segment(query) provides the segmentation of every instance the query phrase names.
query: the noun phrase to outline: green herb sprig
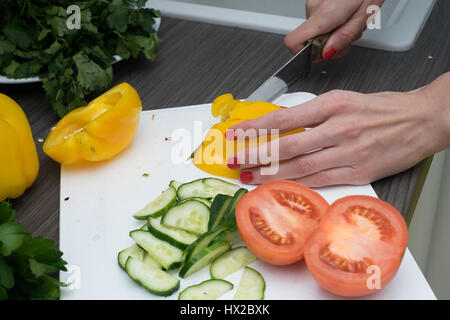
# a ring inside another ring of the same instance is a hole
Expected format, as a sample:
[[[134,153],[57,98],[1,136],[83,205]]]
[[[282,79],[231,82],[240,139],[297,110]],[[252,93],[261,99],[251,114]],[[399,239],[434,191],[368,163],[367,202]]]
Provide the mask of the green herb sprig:
[[[115,56],[126,59],[142,54],[151,61],[155,59],[160,40],[154,29],[155,18],[161,16],[157,10],[144,7],[148,0],[86,0],[82,1],[66,0],[1,0],[0,6],[0,74],[16,80],[38,76],[42,81],[47,103],[51,104],[60,117],[74,109],[86,105],[89,97],[104,92],[112,84],[113,72],[111,63],[115,61]],[[67,8],[73,5],[80,7],[80,29],[68,28],[67,22],[71,15],[67,12]]]
[[[55,244],[53,240],[44,238],[40,236],[34,238],[24,229],[23,225],[15,220],[15,212],[11,207],[9,203],[5,201],[0,203],[0,300],[11,299],[58,299],[60,295],[59,292],[59,287],[64,285],[49,275],[56,271],[67,271],[66,266],[67,262],[62,259],[62,252],[54,248]]]

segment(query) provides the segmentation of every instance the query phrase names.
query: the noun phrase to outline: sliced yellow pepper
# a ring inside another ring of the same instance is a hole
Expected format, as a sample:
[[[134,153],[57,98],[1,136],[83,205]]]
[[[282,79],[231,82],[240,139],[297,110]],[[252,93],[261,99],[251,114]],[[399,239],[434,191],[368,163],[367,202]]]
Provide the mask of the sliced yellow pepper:
[[[63,117],[51,131],[44,144],[43,151],[54,160],[62,164],[77,164],[87,162],[97,162],[113,158],[128,146],[135,137],[139,124],[142,107],[142,103],[136,90],[127,83],[121,83],[90,102],[87,106],[76,109]]]
[[[206,172],[214,175],[234,179],[239,179],[240,170],[234,170],[229,168],[226,163],[227,159],[236,152],[250,146],[254,146],[266,143],[272,141],[270,136],[262,138],[250,139],[243,141],[225,140],[225,133],[229,128],[241,122],[260,117],[270,112],[281,109],[282,108],[271,103],[260,101],[252,102],[235,100],[231,94],[226,94],[216,98],[213,103],[211,109],[213,117],[221,117],[222,122],[215,124],[206,134],[202,146],[195,151],[194,156],[194,163],[197,167]],[[304,131],[302,128],[279,135],[280,137],[286,135]]]
[[[39,169],[39,162],[36,148],[28,121],[26,115],[17,103],[6,95],[0,93],[0,203],[7,198],[16,198],[22,195],[33,183],[37,177]]]

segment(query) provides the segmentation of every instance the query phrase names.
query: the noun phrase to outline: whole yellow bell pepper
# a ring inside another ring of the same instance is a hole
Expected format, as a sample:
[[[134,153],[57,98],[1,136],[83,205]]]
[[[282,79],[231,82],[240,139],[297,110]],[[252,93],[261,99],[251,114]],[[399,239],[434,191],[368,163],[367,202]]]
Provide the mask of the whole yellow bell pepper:
[[[54,160],[62,164],[77,164],[87,162],[96,162],[111,159],[122,151],[131,143],[135,136],[138,128],[142,107],[142,103],[136,90],[127,83],[121,83],[90,102],[87,106],[76,109],[63,117],[51,131],[44,144],[43,151]]]
[[[252,102],[235,100],[231,94],[226,94],[216,98],[213,103],[211,109],[213,117],[221,117],[222,122],[215,124],[206,134],[202,146],[195,151],[193,157],[194,163],[197,167],[206,172],[214,175],[234,179],[239,179],[240,170],[234,170],[229,168],[226,162],[228,158],[239,150],[253,146],[260,145],[271,141],[272,137],[268,136],[263,139],[259,138],[253,139],[247,139],[245,142],[241,141],[225,140],[225,133],[229,128],[241,122],[259,117],[282,108],[274,104],[261,101]],[[305,130],[302,128],[278,135],[283,136],[303,131]]]
[[[0,203],[7,198],[16,198],[22,195],[33,183],[37,177],[39,169],[39,162],[36,148],[29,123],[25,114],[18,104],[6,95],[0,93]]]

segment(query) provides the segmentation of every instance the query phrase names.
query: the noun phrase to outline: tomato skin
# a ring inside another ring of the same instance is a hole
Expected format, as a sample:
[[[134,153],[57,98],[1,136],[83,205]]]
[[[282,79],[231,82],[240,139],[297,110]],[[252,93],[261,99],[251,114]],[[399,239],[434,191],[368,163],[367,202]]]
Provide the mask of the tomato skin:
[[[401,263],[407,244],[408,233],[406,224],[400,213],[393,207],[387,203],[377,198],[366,196],[348,196],[338,200],[329,207],[321,225],[306,242],[305,249],[305,258],[306,264],[311,274],[321,287],[334,294],[347,297],[354,297],[365,296],[377,292],[377,289],[370,289],[367,284],[368,279],[375,274],[371,272],[350,272],[342,270],[324,263],[320,255],[320,250],[331,243],[346,241],[347,248],[342,251],[348,255],[357,250],[363,250],[379,269],[380,273],[380,289],[384,288],[394,277]],[[360,205],[381,212],[381,216],[389,220],[387,237],[382,240],[371,235],[360,225],[353,226],[352,229],[347,228],[343,212],[355,205]]]
[[[239,231],[243,240],[249,249],[253,253],[261,260],[274,265],[286,265],[294,263],[302,259],[306,240],[319,225],[329,205],[318,193],[313,190],[293,181],[279,180],[275,180],[263,184],[243,196],[238,203],[236,209],[236,220]],[[294,194],[301,197],[312,207],[310,216],[299,212],[279,202],[276,197],[279,193]],[[256,227],[258,220],[252,219],[254,213],[257,216],[278,235],[291,243],[282,243],[283,240],[273,241],[264,236],[262,231]]]

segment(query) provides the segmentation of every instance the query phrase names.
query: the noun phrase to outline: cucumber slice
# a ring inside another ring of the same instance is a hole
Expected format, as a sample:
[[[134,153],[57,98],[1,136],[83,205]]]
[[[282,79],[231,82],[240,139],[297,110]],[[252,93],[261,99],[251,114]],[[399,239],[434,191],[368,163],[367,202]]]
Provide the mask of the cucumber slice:
[[[190,286],[185,289],[179,294],[178,299],[181,300],[215,300],[223,295],[229,291],[233,289],[233,284],[229,282],[224,280],[215,279],[211,279],[202,282],[199,284]]]
[[[148,218],[148,229],[150,233],[151,233],[156,237],[167,242],[176,247],[182,250],[186,250],[187,246],[195,242],[198,237],[197,235],[188,232],[183,230],[165,226],[161,224],[161,217],[155,218]]]
[[[244,246],[238,247],[231,250],[219,257],[211,264],[210,269],[210,273],[212,278],[217,279],[224,279],[229,275],[237,271],[251,263],[256,261],[257,257]]]
[[[180,282],[180,280],[167,273],[157,268],[151,266],[141,261],[132,257],[128,257],[126,264],[126,270],[129,276],[140,284],[152,293],[161,296],[168,296],[178,290]]]
[[[239,232],[236,227],[231,227],[221,232],[211,241],[211,245],[219,241],[223,240],[229,242],[232,246],[242,241],[242,239]]]
[[[171,187],[175,189],[176,191],[179,187],[180,186],[184,183],[175,180],[171,180],[169,184],[169,187]]]
[[[194,273],[203,268],[209,264],[218,257],[232,248],[228,245],[230,244],[224,241],[221,241],[209,247],[202,249],[199,253],[192,257],[184,264],[179,273],[180,277],[184,278]]]
[[[240,186],[220,179],[214,178],[205,178],[203,182],[206,186],[208,188],[217,189],[215,190],[222,191],[219,193],[230,195],[230,196],[234,195],[236,191],[240,188]],[[213,198],[217,193],[212,197]]]
[[[170,187],[155,199],[149,203],[143,208],[133,215],[133,217],[139,220],[143,220],[149,217],[156,217],[160,216],[166,212],[176,201],[176,190]]]
[[[180,200],[192,197],[213,198],[218,194],[224,194],[228,195],[233,196],[240,187],[238,185],[234,184],[215,178],[202,178],[191,182],[185,183],[180,186],[177,191],[177,195]]]
[[[248,192],[248,190],[244,188],[239,188],[241,189],[237,190],[229,204],[226,210],[226,214],[223,218],[221,224],[228,225],[236,225],[235,210],[236,207],[238,202],[242,197],[242,196]]]
[[[152,234],[150,232],[142,230],[135,230],[130,232],[130,237],[141,247],[166,270],[174,269],[178,267],[182,264],[184,256],[183,251],[176,247],[162,240],[157,238]]]
[[[232,197],[227,195],[221,194],[219,194],[215,196],[215,197],[210,208],[210,219],[208,229],[211,230],[215,228],[222,220],[225,214],[229,204],[231,201]]]
[[[212,230],[211,230],[206,233],[202,234],[196,241],[189,246],[188,247],[185,252],[186,256],[185,260],[188,261],[192,255],[193,256],[194,256],[202,250],[210,245],[212,240],[219,234],[225,230],[225,227],[218,227]]]
[[[192,200],[196,200],[201,202],[208,206],[209,207],[211,207],[212,203],[211,201],[205,198],[195,197],[190,197],[192,198],[188,198],[183,200],[178,203],[178,204],[182,203],[186,201]]]
[[[200,234],[204,233],[208,230],[208,226],[210,215],[210,211],[208,207],[203,203],[199,201],[195,200],[189,200],[180,203],[172,207],[162,216],[161,223],[166,226],[171,227],[178,228],[190,232]]]
[[[124,269],[125,269],[126,262],[129,256],[138,259],[139,261],[143,261],[145,252],[143,249],[136,244],[134,244],[129,247],[128,248],[123,250],[118,253],[118,262],[120,266]]]
[[[233,300],[264,300],[265,283],[264,279],[261,274],[257,271],[251,268],[246,266],[244,270],[237,290],[234,296]]]
[[[143,263],[150,266],[158,269],[162,269],[162,266],[153,258],[148,253],[144,251],[144,254]]]

